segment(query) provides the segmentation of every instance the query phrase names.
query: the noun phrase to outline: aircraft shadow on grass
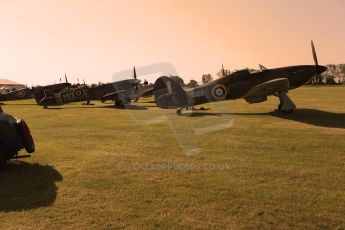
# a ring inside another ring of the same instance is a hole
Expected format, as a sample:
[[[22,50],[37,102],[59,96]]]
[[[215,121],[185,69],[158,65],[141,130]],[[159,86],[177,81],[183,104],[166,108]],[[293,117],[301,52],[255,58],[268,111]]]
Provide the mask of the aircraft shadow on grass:
[[[330,112],[314,109],[305,109],[296,109],[293,114],[283,114],[278,111],[274,111],[267,113],[220,113],[204,112],[200,112],[189,114],[183,114],[183,116],[191,116],[195,117],[206,116],[222,116],[226,115],[253,116],[257,115],[264,116],[271,116],[278,117],[284,119],[295,121],[321,127],[345,129],[345,113],[336,113]]]
[[[292,114],[287,114],[287,115],[276,112],[271,112],[270,115],[278,117],[285,119],[296,121],[304,123],[311,125],[322,127],[333,128],[338,128],[345,129],[345,113],[336,113],[330,112],[314,109],[296,109],[294,113]]]
[[[10,162],[0,170],[0,212],[15,211],[19,211],[49,206],[55,202],[58,188],[55,183],[58,181],[62,181],[63,177],[59,172],[52,167],[47,165],[33,164],[22,162]]]
[[[111,109],[130,110],[147,110],[148,107],[157,107],[155,106],[146,106],[130,105],[126,105],[126,106],[122,108],[117,108],[113,106],[115,105],[108,105],[104,106],[83,106],[65,107],[49,107],[45,109],[50,110],[54,110],[71,109],[102,109],[106,108]]]
[[[20,103],[14,103],[8,104],[4,103],[0,103],[0,105],[5,106],[18,106],[16,105],[23,106],[27,106],[38,105],[35,103],[28,103],[24,104]]]

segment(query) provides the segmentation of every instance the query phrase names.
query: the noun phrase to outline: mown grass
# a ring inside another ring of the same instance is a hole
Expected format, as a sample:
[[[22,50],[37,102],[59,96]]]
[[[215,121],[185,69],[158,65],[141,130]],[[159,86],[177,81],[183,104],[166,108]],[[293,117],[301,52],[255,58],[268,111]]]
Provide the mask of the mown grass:
[[[327,228],[345,228],[345,87],[305,87],[289,93],[299,108],[295,114],[282,116],[274,111],[278,103],[278,98],[271,98],[265,103],[250,106],[241,100],[222,102],[207,106],[212,107],[211,111],[177,117],[174,110],[160,110],[148,98],[136,104],[147,108],[133,107],[129,110],[111,108],[111,106],[97,103],[92,108],[76,104],[44,109],[34,104],[32,100],[8,103],[2,107],[5,111],[25,119],[29,124],[36,142],[37,152],[29,159],[11,162],[0,173],[0,228],[26,228],[36,229],[85,228],[107,229],[120,228],[140,229],[165,228],[245,229],[250,228],[300,228],[304,229]],[[188,150],[197,150],[191,157]]]

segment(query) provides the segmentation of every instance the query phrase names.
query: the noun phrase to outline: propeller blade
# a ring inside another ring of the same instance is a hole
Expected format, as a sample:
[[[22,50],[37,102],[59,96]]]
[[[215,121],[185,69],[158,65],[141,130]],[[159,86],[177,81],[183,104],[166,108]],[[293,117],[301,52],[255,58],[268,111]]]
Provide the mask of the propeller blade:
[[[316,52],[315,47],[313,41],[311,41],[311,45],[312,49],[313,57],[315,65],[318,66],[318,61]]]
[[[133,71],[133,76],[136,81],[137,79],[137,77],[135,65]]]
[[[135,80],[136,81],[135,86],[136,94],[138,94],[139,88],[139,84],[136,80],[137,80],[137,75],[135,66],[134,65],[133,72],[133,76]]]

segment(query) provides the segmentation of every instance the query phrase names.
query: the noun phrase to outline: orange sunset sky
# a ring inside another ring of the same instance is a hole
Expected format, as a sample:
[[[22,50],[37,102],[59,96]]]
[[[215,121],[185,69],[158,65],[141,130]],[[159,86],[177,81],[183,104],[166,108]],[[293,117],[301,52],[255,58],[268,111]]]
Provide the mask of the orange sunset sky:
[[[126,1],[108,0],[0,0],[0,77],[31,85],[52,83],[67,73],[70,81],[76,82],[77,77],[85,79],[87,83],[110,82],[114,73],[132,68],[134,65],[139,67],[161,62],[168,62],[174,65],[180,76],[187,81],[192,78],[200,82],[202,73],[210,73],[215,75],[223,62],[225,67],[230,69],[250,67],[257,68],[259,62],[269,68],[274,67],[299,64],[313,64],[309,40],[314,39],[320,64],[345,63],[345,1],[341,0],[322,1],[318,0],[285,1],[281,0],[199,0],[142,0],[130,0]]]

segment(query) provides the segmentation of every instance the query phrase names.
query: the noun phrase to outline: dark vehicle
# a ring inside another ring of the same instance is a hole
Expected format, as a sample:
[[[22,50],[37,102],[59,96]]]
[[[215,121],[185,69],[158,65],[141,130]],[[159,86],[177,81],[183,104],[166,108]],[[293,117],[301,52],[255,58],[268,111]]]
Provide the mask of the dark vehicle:
[[[3,112],[3,111],[0,105],[0,166],[3,166],[8,160],[13,159],[23,158],[30,157],[30,155],[18,155],[21,150],[24,149],[29,153],[35,152],[35,147],[33,139],[29,129],[27,125],[23,119],[18,119],[13,116]]]

